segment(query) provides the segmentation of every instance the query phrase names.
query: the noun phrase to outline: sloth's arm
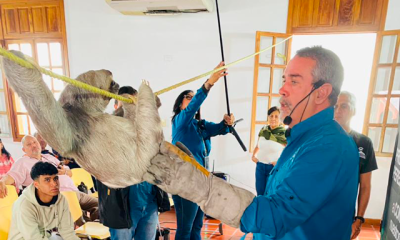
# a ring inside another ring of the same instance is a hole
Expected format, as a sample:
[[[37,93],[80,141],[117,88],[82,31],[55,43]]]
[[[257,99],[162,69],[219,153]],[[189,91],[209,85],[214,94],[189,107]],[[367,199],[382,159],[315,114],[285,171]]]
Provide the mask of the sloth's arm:
[[[62,153],[69,152],[72,148],[72,130],[66,116],[65,112],[58,102],[55,99],[52,93],[48,88],[42,78],[42,74],[36,69],[30,69],[22,67],[10,60],[3,58],[3,66],[8,82],[12,88],[18,95],[21,99],[39,133],[53,148]],[[24,59],[23,53],[13,51],[14,54]]]
[[[138,149],[140,150],[144,149],[140,145],[145,146],[152,149],[148,152],[154,153],[158,152],[159,146],[163,140],[163,133],[161,124],[161,120],[159,115],[157,106],[155,96],[152,90],[146,82],[143,82],[139,88],[137,105],[136,112],[136,121],[135,125],[138,135]],[[141,154],[147,154],[144,150]]]

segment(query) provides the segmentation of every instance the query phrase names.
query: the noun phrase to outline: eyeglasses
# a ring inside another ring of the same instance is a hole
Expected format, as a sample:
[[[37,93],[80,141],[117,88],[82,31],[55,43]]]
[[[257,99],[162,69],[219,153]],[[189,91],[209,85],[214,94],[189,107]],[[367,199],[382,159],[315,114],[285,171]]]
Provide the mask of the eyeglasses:
[[[337,103],[334,107],[335,110],[339,109],[340,110],[347,110],[351,108],[350,104],[346,103],[343,103],[339,105]]]
[[[192,100],[193,96],[191,95],[185,95],[184,98],[188,100]]]

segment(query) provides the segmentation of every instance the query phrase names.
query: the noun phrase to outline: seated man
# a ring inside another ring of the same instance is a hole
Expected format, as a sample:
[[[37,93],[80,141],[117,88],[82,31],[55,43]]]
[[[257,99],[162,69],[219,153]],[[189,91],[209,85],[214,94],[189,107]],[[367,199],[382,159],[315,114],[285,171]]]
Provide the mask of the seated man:
[[[75,239],[79,239],[75,233],[72,219],[67,200],[60,192],[59,176],[58,175],[59,170],[53,165],[47,162],[37,162],[32,168],[29,176],[33,179],[33,183],[29,185],[23,193],[14,204],[10,230],[8,240],[21,239],[62,239],[66,240]]]
[[[47,149],[46,150],[47,144],[47,142],[42,138],[40,134],[37,133],[39,132],[35,132],[33,135],[37,140],[39,143],[41,147],[41,154],[48,154],[54,157],[56,157],[56,155],[52,152]]]
[[[18,188],[20,186],[29,186],[33,181],[30,175],[31,170],[34,164],[41,161],[44,162],[49,162],[58,168],[58,172],[60,184],[60,191],[76,191],[80,205],[82,210],[90,212],[90,220],[94,221],[99,218],[98,213],[98,199],[90,196],[87,194],[80,192],[74,184],[71,178],[72,172],[66,167],[60,165],[60,161],[48,154],[41,154],[41,147],[37,139],[30,135],[26,135],[22,140],[23,147],[22,149],[26,154],[21,158],[16,161],[10,170],[0,181],[0,199],[7,195],[6,185],[14,185]],[[78,221],[77,225],[82,225],[82,223]]]
[[[44,140],[40,134],[39,135],[37,131],[36,133],[35,131],[34,136],[38,141],[42,149],[41,154],[47,154],[52,155],[52,156],[57,158],[59,161],[63,163],[63,165],[67,166],[71,169],[76,168],[80,168],[80,167],[75,161],[75,160],[61,156],[55,149],[52,149],[52,151],[47,150],[46,148],[48,144],[46,140]]]

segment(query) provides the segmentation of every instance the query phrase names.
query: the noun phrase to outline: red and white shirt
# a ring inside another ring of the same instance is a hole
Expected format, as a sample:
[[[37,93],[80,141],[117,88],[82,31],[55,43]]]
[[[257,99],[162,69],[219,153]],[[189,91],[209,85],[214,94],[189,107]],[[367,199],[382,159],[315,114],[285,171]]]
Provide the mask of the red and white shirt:
[[[14,163],[14,161],[12,157],[10,155],[9,159],[6,154],[2,154],[0,158],[0,179],[9,171]]]

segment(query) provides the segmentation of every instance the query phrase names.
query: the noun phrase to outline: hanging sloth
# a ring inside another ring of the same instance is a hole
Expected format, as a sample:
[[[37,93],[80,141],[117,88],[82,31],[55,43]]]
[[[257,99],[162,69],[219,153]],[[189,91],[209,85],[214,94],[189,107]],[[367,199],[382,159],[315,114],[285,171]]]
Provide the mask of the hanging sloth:
[[[142,83],[139,89],[136,104],[123,104],[124,114],[123,118],[104,113],[105,109],[111,99],[68,84],[61,94],[58,102],[43,80],[42,75],[38,69],[27,69],[3,57],[3,67],[8,81],[11,87],[20,97],[40,135],[48,142],[50,146],[66,157],[75,159],[79,165],[109,187],[120,188],[132,185],[141,182],[143,175],[150,164],[150,160],[159,152],[160,145],[164,138],[160,119],[157,108],[154,94],[147,83]],[[77,77],[77,80],[113,93],[117,93],[119,86],[113,79],[112,73],[106,69],[96,71],[89,71]],[[12,51],[16,55],[24,59],[23,53]]]

